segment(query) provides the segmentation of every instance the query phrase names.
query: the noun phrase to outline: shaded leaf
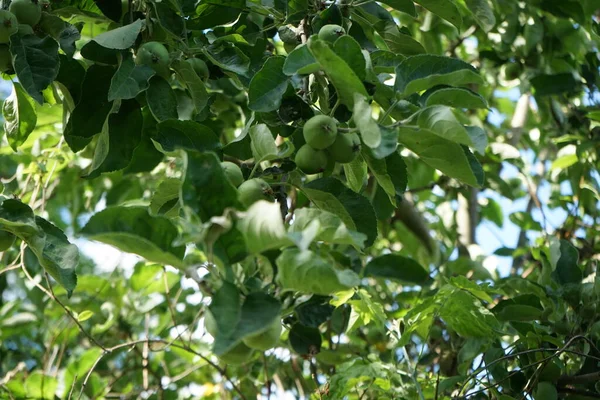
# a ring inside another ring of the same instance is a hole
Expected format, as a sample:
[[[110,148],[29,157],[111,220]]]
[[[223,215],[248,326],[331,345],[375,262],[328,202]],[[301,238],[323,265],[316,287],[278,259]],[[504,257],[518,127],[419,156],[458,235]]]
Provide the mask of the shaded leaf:
[[[10,52],[13,57],[13,66],[20,83],[30,96],[40,104],[43,104],[43,96],[41,92],[49,86],[54,81],[58,74],[59,70],[59,66],[58,43],[49,36],[43,38],[33,35],[22,36],[15,34],[10,37]]]
[[[118,69],[112,78],[108,93],[108,100],[113,101],[119,99],[133,99],[141,92],[147,89],[149,85],[148,80],[156,73],[153,69],[146,65],[136,65],[133,60],[131,54],[126,53]]]
[[[4,129],[8,142],[12,149],[16,151],[18,147],[24,143],[35,128],[37,121],[37,115],[34,103],[26,93],[20,83],[14,81],[11,95],[5,99],[2,108],[2,114],[4,118]]]
[[[473,83],[482,84],[483,80],[474,67],[464,61],[454,58],[427,54],[423,54],[406,58],[400,63],[396,69],[396,76],[395,89],[403,95],[407,95],[424,90],[426,90],[438,85],[449,85],[458,86]]]
[[[283,289],[315,294],[326,295],[351,288],[358,285],[360,281],[357,275],[351,270],[340,270],[335,268],[330,260],[323,258],[319,255],[310,251],[301,251],[291,248],[283,251],[279,256],[276,261],[278,268],[277,280]]]
[[[308,48],[327,75],[337,92],[341,103],[351,108],[354,104],[354,95],[360,95],[367,97],[366,89],[360,80],[346,62],[333,51],[326,42],[311,37],[308,43]]]
[[[255,74],[250,83],[248,94],[249,101],[248,106],[251,110],[259,112],[268,112],[276,110],[280,107],[282,98],[287,88],[289,79],[287,75],[283,72],[283,68],[285,61],[285,57],[275,56],[267,59],[262,68]]]
[[[428,284],[431,280],[427,270],[414,260],[397,254],[388,254],[374,258],[366,265],[364,273],[367,276],[389,279],[403,283],[421,285]]]
[[[109,244],[125,252],[137,254],[149,261],[176,267],[183,267],[183,257],[185,250],[185,246],[173,246],[173,241],[178,237],[178,231],[175,225],[167,218],[160,216],[151,216],[146,207],[119,207],[110,207],[93,215],[81,232],[85,236],[90,239]]]

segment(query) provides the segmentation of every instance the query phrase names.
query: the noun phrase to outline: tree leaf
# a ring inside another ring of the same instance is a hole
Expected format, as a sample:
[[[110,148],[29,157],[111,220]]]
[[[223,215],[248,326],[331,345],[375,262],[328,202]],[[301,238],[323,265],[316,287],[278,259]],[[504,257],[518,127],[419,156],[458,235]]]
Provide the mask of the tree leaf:
[[[230,207],[238,209],[243,208],[238,199],[238,192],[226,177],[220,163],[220,161],[215,154],[211,152],[204,153],[188,152],[186,162],[186,169],[185,178],[182,190],[183,200],[185,205],[189,206],[199,215],[202,220],[207,220],[211,217],[223,215],[226,208]],[[220,196],[213,196],[216,192]]]
[[[146,92],[146,99],[149,108],[152,114],[159,122],[169,119],[178,119],[177,106],[177,99],[175,93],[168,82],[164,78],[155,75],[150,79],[148,88]]]
[[[215,339],[213,351],[217,356],[225,353],[237,345],[246,337],[263,332],[267,329],[280,318],[281,308],[281,303],[273,297],[263,292],[254,292],[247,295],[242,305],[239,320],[230,334],[224,334],[220,333]]]
[[[247,249],[251,253],[256,254],[291,243],[287,237],[279,204],[261,200],[251,205],[244,215],[237,223],[237,229],[241,232],[245,239]]]
[[[496,21],[492,8],[487,0],[465,0],[466,5],[468,10],[470,11],[478,25],[486,32],[490,31],[495,27]]]
[[[107,130],[101,134],[104,136],[98,141],[96,152],[98,156],[94,155],[91,170],[87,177],[91,179],[97,177],[102,173],[117,171],[126,168],[132,160],[134,151],[141,139],[143,123],[143,117],[139,104],[134,100],[128,100],[122,102],[118,112],[110,115],[108,119]],[[99,146],[106,146],[106,148],[98,149]]]
[[[221,287],[217,290],[213,296],[209,309],[211,317],[214,319],[217,332],[217,337],[222,335],[227,336],[231,336],[234,332],[240,320],[241,314],[241,302],[239,290],[235,285],[227,281],[223,281]]]
[[[426,90],[438,85],[449,85],[458,86],[473,83],[478,84],[482,84],[483,80],[474,67],[467,63],[461,60],[448,57],[426,54],[422,54],[406,58],[401,62],[396,69],[396,76],[395,89],[401,94],[405,96],[419,91]]]
[[[417,15],[413,0],[385,0],[380,2],[388,5],[398,11],[403,12],[411,16],[416,17]]]
[[[385,24],[385,28],[381,33],[384,40],[390,51],[394,53],[409,56],[426,53],[425,47],[420,43],[410,36],[399,31],[399,30],[395,23],[391,21]]]
[[[4,129],[9,144],[14,151],[26,141],[32,131],[34,130],[37,123],[37,116],[34,103],[26,93],[20,83],[14,81],[11,95],[5,100],[2,109],[2,114],[4,118]]]
[[[499,321],[531,321],[538,320],[542,317],[543,310],[538,308],[526,305],[518,305],[508,305],[502,308],[499,312],[495,314]]]
[[[357,193],[360,193],[365,182],[365,178],[367,177],[367,165],[363,158],[359,154],[354,160],[349,163],[343,164],[344,172],[348,186],[351,189]]]
[[[41,92],[49,86],[54,81],[58,74],[59,68],[58,43],[49,36],[43,38],[33,35],[22,36],[15,34],[10,37],[10,52],[13,57],[13,66],[20,83],[30,96],[40,104],[43,104],[43,96]]]
[[[136,65],[133,60],[131,54],[125,53],[120,66],[112,78],[108,93],[108,100],[112,101],[120,99],[134,99],[138,94],[147,89],[149,85],[148,80],[156,73],[153,69],[146,65]]]
[[[349,35],[343,35],[337,39],[334,43],[333,49],[336,54],[345,61],[348,66],[352,69],[358,78],[362,81],[364,81],[366,77],[366,61],[359,43]]]
[[[561,239],[559,249],[560,251],[560,255],[556,262],[553,274],[554,279],[562,285],[572,283],[580,283],[584,276],[579,264],[579,253],[576,247],[572,245],[568,240]]]
[[[536,96],[544,96],[560,94],[562,93],[575,91],[581,83],[580,81],[576,80],[572,73],[568,72],[569,73],[549,74],[539,74],[529,80],[534,89]]]
[[[397,254],[387,254],[372,259],[366,266],[364,272],[365,276],[389,279],[403,283],[409,284],[424,285],[431,282],[431,278],[427,270],[414,260]]]
[[[422,130],[426,130],[447,140],[460,144],[473,147],[476,145],[466,128],[460,123],[459,123],[451,109],[445,106],[431,106],[421,110],[413,115],[406,121],[406,125],[411,126],[417,126]],[[480,146],[483,144],[485,150],[485,143],[481,143],[478,139],[477,145]]]
[[[214,132],[208,127],[193,121],[167,120],[158,123],[158,134],[154,140],[161,146],[163,151],[168,152],[172,152],[178,149],[182,149],[190,151],[196,151],[200,152],[217,150],[221,148],[220,141]]]
[[[250,83],[248,94],[249,101],[248,106],[251,110],[259,112],[268,112],[276,110],[280,107],[282,98],[287,88],[289,82],[289,78],[283,71],[285,61],[285,57],[274,56],[267,59],[262,68],[255,74]]]
[[[310,200],[314,202],[319,208],[333,213],[339,216],[349,229],[356,230],[367,235],[367,240],[364,246],[370,246],[374,241],[377,236],[377,223],[375,214],[372,206],[367,198],[354,192],[342,184],[339,180],[330,177],[315,180],[306,184],[304,189]],[[323,196],[324,192],[331,196]],[[342,208],[338,208],[341,204]]]
[[[266,124],[259,124],[251,127],[249,133],[251,140],[251,147],[253,156],[256,161],[259,162],[287,157],[292,154],[294,148],[291,142],[287,140],[279,149],[276,145],[273,135]]]
[[[185,251],[185,246],[173,246],[173,241],[178,237],[178,231],[176,227],[168,218],[160,216],[151,216],[146,207],[128,207],[119,206],[108,208],[93,215],[80,233],[92,240],[96,240],[113,246],[125,252],[137,254],[149,261],[181,268],[184,264],[182,259]]]
[[[416,153],[423,161],[432,167],[438,169],[449,176],[457,179],[472,186],[480,186],[479,181],[471,167],[470,161],[462,147],[458,144],[445,139],[427,130],[423,130],[416,127],[400,127],[398,130],[398,140],[409,149]]]
[[[418,4],[419,4],[433,13],[444,19],[448,21],[453,25],[459,30],[461,29],[462,21],[462,17],[456,5],[450,0],[413,0]]]
[[[45,32],[55,39],[60,45],[60,47],[68,57],[72,57],[76,50],[75,42],[81,38],[80,30],[77,26],[82,27],[81,23],[76,26],[71,24],[61,19],[60,17],[43,12],[42,17],[39,23],[39,27]]]
[[[380,187],[384,189],[389,198],[391,204],[395,207],[396,205],[396,189],[394,184],[388,172],[387,165],[385,159],[377,159],[373,157],[368,149],[363,149],[362,153],[363,157],[367,163],[369,169],[375,178]]]
[[[371,107],[364,96],[357,93],[354,96],[353,119],[361,135],[362,140],[368,147],[375,148],[381,144],[381,133],[379,127],[372,116],[372,111]]]
[[[306,326],[300,323],[295,323],[290,330],[289,335],[289,341],[293,350],[302,356],[307,357],[311,357],[320,352],[323,339],[322,338],[318,327],[312,327]]]
[[[282,69],[283,73],[289,76],[296,74],[305,75],[313,73],[320,69],[319,65],[305,43],[297,46],[294,50],[290,52],[286,58]]]
[[[31,208],[18,200],[8,199],[0,196],[0,225],[2,229],[10,232],[25,241],[36,256],[40,264],[60,285],[64,287],[70,297],[77,283],[77,277],[75,272],[79,259],[78,248],[74,245],[70,244],[63,232],[59,229],[44,219],[35,216]]]
[[[366,239],[366,235],[349,229],[337,215],[326,211],[312,208],[301,208],[294,213],[294,221],[289,230],[290,236],[297,244],[300,240],[298,238],[303,236],[304,231],[311,228],[311,224],[317,223],[317,228],[311,241],[317,240],[332,244],[349,244],[359,249],[363,247]]]
[[[221,68],[235,73],[244,76],[247,74],[249,68],[250,60],[247,55],[234,45],[228,42],[216,42],[203,48],[205,55],[209,58],[212,63]]]
[[[172,63],[172,66],[179,76],[182,82],[188,90],[193,100],[196,113],[200,113],[208,104],[208,95],[205,84],[195,71],[190,63],[179,61]]]
[[[114,70],[112,67],[102,66],[95,64],[88,68],[82,86],[81,100],[76,106],[70,116],[64,131],[65,140],[71,149],[76,152],[82,150],[90,142],[92,137],[102,131],[106,119],[112,108],[113,103],[108,100],[108,91]]]
[[[163,215],[169,218],[178,217],[181,206],[180,201],[180,194],[182,183],[180,179],[176,178],[167,178],[161,182],[153,195],[150,204],[150,213],[153,215]]]
[[[135,22],[112,30],[107,31],[93,38],[92,40],[102,47],[110,49],[125,50],[131,48],[134,44],[145,23],[144,19],[137,19]]]
[[[276,261],[278,268],[277,280],[283,290],[291,290],[306,293],[312,293],[322,295],[327,295],[357,286],[360,282],[358,276],[352,271],[347,269],[343,270],[338,270],[332,266],[332,262],[311,251],[300,251],[297,249],[291,248],[283,251],[279,256]]]
[[[443,105],[456,108],[480,109],[484,109],[488,107],[486,100],[480,95],[466,88],[444,87],[435,88],[434,87],[423,94],[421,101],[426,107],[436,105]]]
[[[326,42],[311,37],[308,43],[308,48],[327,75],[329,79],[337,91],[340,102],[350,108],[354,106],[355,95],[361,95],[367,98],[367,93],[365,87],[357,76],[344,60],[333,51]]]
[[[132,160],[124,171],[124,174],[131,174],[141,172],[150,172],[162,161],[164,154],[156,149],[152,138],[156,137],[157,133],[156,121],[147,107],[142,110],[143,117],[142,136],[140,142],[133,153]]]
[[[439,294],[440,298],[443,302],[438,314],[446,323],[453,330],[462,337],[467,338],[479,337],[484,338],[488,338],[493,336],[494,330],[498,328],[499,324],[493,314],[488,310],[472,295],[462,290],[455,290],[450,293]]]

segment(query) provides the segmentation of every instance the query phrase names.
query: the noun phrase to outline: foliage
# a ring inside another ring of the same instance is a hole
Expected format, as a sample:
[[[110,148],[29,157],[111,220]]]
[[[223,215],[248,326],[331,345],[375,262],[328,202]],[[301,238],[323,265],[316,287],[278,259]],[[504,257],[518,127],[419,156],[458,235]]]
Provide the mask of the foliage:
[[[593,0],[390,0],[374,1],[102,0],[13,1],[4,3],[2,34],[3,134],[0,150],[0,398],[216,398],[445,399],[600,398],[600,280],[597,276],[600,186],[599,5]]]

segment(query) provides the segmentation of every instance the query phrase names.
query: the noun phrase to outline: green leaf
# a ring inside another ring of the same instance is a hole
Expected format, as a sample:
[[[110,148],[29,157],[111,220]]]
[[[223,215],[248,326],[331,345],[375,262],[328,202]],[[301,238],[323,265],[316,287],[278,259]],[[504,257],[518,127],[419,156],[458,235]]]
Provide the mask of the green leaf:
[[[369,276],[377,278],[384,278],[408,284],[425,285],[431,282],[431,278],[423,266],[414,260],[397,254],[388,254],[371,259],[366,266],[364,272],[365,276]]]
[[[286,91],[289,82],[289,78],[283,71],[285,61],[285,57],[274,56],[267,59],[262,68],[255,74],[250,83],[248,94],[249,101],[248,106],[251,110],[259,112],[268,112],[276,110],[280,107],[283,95]]]
[[[237,223],[237,228],[245,238],[246,246],[249,252],[254,254],[261,253],[267,250],[280,247],[287,244],[291,244],[287,237],[279,204],[262,200],[252,204],[245,214]]]
[[[77,285],[77,277],[75,270],[79,261],[79,253],[77,247],[70,243],[62,231],[43,218],[35,216],[31,208],[18,200],[7,199],[0,196],[0,226],[25,241],[37,258],[39,263],[67,292],[69,298]]]
[[[228,207],[239,209],[243,208],[238,199],[238,192],[226,177],[219,160],[215,154],[211,152],[203,153],[189,152],[186,159],[185,178],[182,190],[184,204],[190,207],[205,221],[214,216],[221,216]],[[216,193],[220,194],[217,196],[213,195]]]
[[[278,150],[273,135],[266,124],[259,124],[251,127],[249,133],[251,140],[251,147],[253,156],[256,162],[260,162],[270,160],[281,158],[291,155],[294,149],[291,141],[286,141]]]
[[[448,21],[453,25],[460,31],[462,23],[462,18],[459,10],[455,4],[450,0],[413,0],[418,4],[419,4],[433,13],[444,19]]]
[[[308,43],[308,48],[315,58],[337,91],[340,102],[350,108],[354,107],[354,102],[355,96],[361,95],[367,97],[366,89],[358,77],[343,59],[336,54],[326,42],[311,37]]]
[[[310,251],[301,251],[291,248],[283,251],[279,256],[276,261],[278,268],[277,280],[283,290],[288,290],[325,295],[348,289],[358,285],[360,281],[357,275],[352,270],[339,270],[332,266],[331,260],[326,259],[317,254]]]
[[[158,133],[154,141],[159,144],[165,152],[172,152],[178,149],[201,152],[219,150],[221,146],[219,139],[213,131],[208,127],[193,121],[167,120],[158,123]]]
[[[387,172],[391,178],[394,185],[396,194],[401,195],[405,192],[408,182],[408,173],[406,164],[404,160],[398,151],[396,151],[387,157],[386,156],[385,160],[387,168]]]
[[[387,166],[385,159],[377,159],[373,157],[368,149],[363,149],[362,153],[363,157],[367,163],[369,169],[375,178],[377,182],[384,190],[388,196],[390,201],[393,206],[396,206],[396,189],[393,181],[388,173]]]
[[[247,74],[250,63],[250,59],[247,55],[234,45],[228,42],[217,42],[203,48],[205,54],[213,64],[221,68],[235,73],[244,76]]]
[[[372,206],[367,198],[361,195],[356,193],[345,186],[339,180],[330,177],[315,180],[306,184],[304,190],[310,200],[314,202],[317,207],[335,214],[339,216],[349,229],[356,230],[367,235],[366,247],[372,245],[377,236],[377,223],[375,214]]]
[[[400,32],[396,24],[392,22],[388,22],[385,26],[385,29],[381,32],[383,39],[389,50],[397,54],[401,54],[407,56],[411,56],[426,53],[425,49],[420,43],[410,36]]]
[[[150,79],[148,88],[146,92],[146,101],[151,112],[155,119],[160,122],[169,119],[178,119],[177,104],[177,99],[175,93],[168,82],[164,78],[155,75]]]
[[[69,242],[64,233],[58,228],[41,217],[36,217],[35,221],[40,230],[41,234],[32,237],[25,240],[31,249],[37,257],[40,264],[58,283],[66,289],[68,297],[70,297],[77,284],[77,277],[75,271],[79,261],[79,253],[77,247]]]
[[[388,5],[398,11],[403,12],[411,16],[416,17],[417,15],[414,3],[412,0],[385,0],[380,2],[387,5]]]
[[[422,131],[426,130],[431,133],[450,141],[472,147],[478,146],[478,150],[484,151],[486,143],[479,140],[475,143],[472,137],[464,126],[458,121],[450,108],[445,106],[431,106],[421,110],[413,115],[406,121],[405,125],[410,126],[418,126]]]
[[[55,398],[55,393],[58,387],[58,381],[56,377],[44,374],[40,369],[32,372],[27,378],[24,383],[28,398],[44,399],[45,400]]]
[[[15,34],[10,37],[10,52],[13,57],[13,65],[19,81],[28,94],[40,104],[43,104],[43,96],[41,92],[49,86],[54,81],[58,74],[59,70],[59,65],[58,44],[55,40],[48,36],[43,38],[33,35],[22,36]]]
[[[60,47],[68,57],[72,57],[76,50],[75,43],[81,38],[80,29],[76,26],[69,23],[61,19],[60,17],[43,12],[38,26],[56,40],[60,45]],[[77,24],[81,29],[82,23]]]
[[[143,116],[142,137],[140,142],[133,153],[132,160],[124,171],[124,174],[131,174],[141,172],[150,172],[162,161],[164,154],[156,149],[152,140],[157,134],[157,124],[148,107],[142,109]]]
[[[571,92],[575,91],[581,83],[575,79],[572,73],[550,74],[539,74],[529,80],[534,89],[535,96],[545,96]]]
[[[364,81],[366,77],[366,63],[365,56],[363,55],[361,46],[351,35],[343,35],[337,39],[334,43],[333,49],[336,54],[343,59],[361,81]]]
[[[6,98],[2,107],[2,114],[4,118],[4,129],[9,144],[14,151],[26,141],[32,131],[34,130],[37,123],[37,116],[34,103],[26,93],[20,83],[14,81],[12,92],[10,96]]]
[[[368,147],[375,148],[381,144],[381,133],[378,125],[372,117],[372,112],[371,107],[364,96],[357,93],[354,96],[353,119],[361,135],[362,140]]]
[[[235,285],[227,281],[223,281],[222,285],[215,293],[209,306],[210,316],[214,319],[217,332],[217,337],[222,335],[227,336],[231,336],[240,320],[241,312],[241,304],[239,291]]]
[[[538,308],[526,305],[507,305],[500,310],[496,315],[497,319],[500,321],[529,321],[538,320],[541,318],[543,311]]]
[[[427,54],[423,54],[405,58],[396,69],[396,76],[395,89],[401,94],[405,96],[419,91],[426,90],[438,85],[449,85],[458,86],[473,83],[478,84],[482,84],[483,80],[474,67],[467,63],[461,60],[448,57]]]
[[[169,218],[174,218],[178,216],[181,207],[180,200],[180,194],[182,183],[180,179],[174,178],[167,178],[161,182],[152,197],[150,205],[150,213],[153,215],[163,215]]]
[[[81,100],[76,106],[70,116],[64,131],[65,140],[71,149],[76,152],[82,150],[90,142],[92,137],[102,131],[106,119],[112,108],[113,103],[108,100],[108,91],[111,79],[114,73],[114,68],[95,64],[88,68],[82,86]]]
[[[274,323],[280,319],[281,307],[281,303],[273,297],[263,292],[254,292],[247,295],[242,305],[237,323],[230,332],[220,332],[215,339],[213,350],[214,354],[218,356],[223,354],[237,345],[246,337],[263,332],[269,328]]]
[[[122,50],[130,49],[134,44],[145,23],[145,19],[139,19],[132,23],[103,33],[93,38],[92,40],[104,48]]]
[[[421,101],[425,106],[442,105],[456,108],[479,109],[484,109],[489,107],[485,99],[477,93],[465,88],[444,87],[436,88],[434,87],[422,96]]]
[[[381,136],[381,140],[380,145],[370,150],[374,158],[379,158],[377,159],[385,158],[397,151],[398,143],[398,137],[396,129],[392,128],[388,128],[384,126],[379,126]]]
[[[349,188],[358,193],[361,191],[367,177],[367,165],[363,158],[359,154],[354,160],[349,163],[343,164],[344,172],[346,179]]]
[[[172,62],[172,66],[191,95],[196,113],[200,112],[208,105],[208,95],[205,84],[195,71],[190,63],[180,61]]]
[[[108,100],[112,101],[120,99],[134,99],[138,94],[147,89],[149,85],[148,80],[156,73],[153,69],[146,65],[136,65],[133,60],[131,54],[125,53],[120,66],[112,78],[108,93]]]
[[[140,142],[142,134],[143,118],[140,106],[135,100],[127,100],[122,102],[118,112],[110,115],[108,119],[107,131],[103,132],[98,142],[90,172],[87,178],[94,178],[103,173],[116,171],[126,168],[132,160],[135,149]]]
[[[582,270],[579,265],[579,253],[576,247],[572,245],[568,240],[561,239],[559,248],[560,254],[556,262],[553,274],[554,279],[561,284],[580,283],[584,276]]]
[[[297,238],[304,236],[304,231],[312,229],[311,225],[316,224],[315,234],[311,241],[321,241],[332,244],[348,244],[358,248],[362,248],[366,239],[364,234],[350,230],[337,215],[326,211],[312,208],[301,208],[294,213],[294,222],[289,228],[290,237],[298,244]]]
[[[398,140],[405,146],[417,154],[425,163],[449,176],[457,179],[472,186],[480,186],[480,180],[471,166],[470,161],[462,146],[458,144],[445,139],[427,130],[423,130],[416,127],[400,127],[398,130]]]
[[[488,310],[472,295],[462,290],[455,290],[450,293],[441,293],[438,295],[442,304],[438,314],[446,323],[449,327],[462,337],[467,338],[479,337],[484,338],[492,337],[499,324],[493,314]]]
[[[170,265],[181,268],[184,264],[182,259],[185,251],[185,246],[173,246],[173,242],[178,236],[178,229],[168,218],[160,216],[151,216],[146,207],[110,207],[93,215],[81,232],[85,236],[90,239],[109,244],[125,252],[137,254],[149,261],[165,265]]]
[[[290,52],[286,58],[282,69],[283,73],[289,76],[296,74],[305,75],[313,73],[321,68],[311,53],[307,45],[305,44],[301,44],[295,48],[292,52]]]
[[[306,326],[300,323],[295,323],[290,330],[289,335],[289,341],[293,350],[302,356],[307,357],[311,357],[320,352],[323,339],[322,338],[318,327],[312,327]]]
[[[465,0],[466,5],[468,10],[470,11],[478,25],[486,32],[490,31],[495,27],[496,21],[493,10],[488,1],[486,0]]]

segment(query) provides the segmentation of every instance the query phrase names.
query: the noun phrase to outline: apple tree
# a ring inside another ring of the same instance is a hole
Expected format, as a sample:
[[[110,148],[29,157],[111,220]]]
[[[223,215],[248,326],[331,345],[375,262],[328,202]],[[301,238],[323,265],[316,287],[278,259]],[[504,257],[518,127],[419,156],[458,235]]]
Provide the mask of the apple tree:
[[[287,0],[4,0],[0,12],[0,58],[3,128],[0,144],[0,398],[12,399],[204,398],[209,399],[577,399],[600,398],[600,278],[596,276],[600,249],[600,186],[599,3],[595,0]]]

